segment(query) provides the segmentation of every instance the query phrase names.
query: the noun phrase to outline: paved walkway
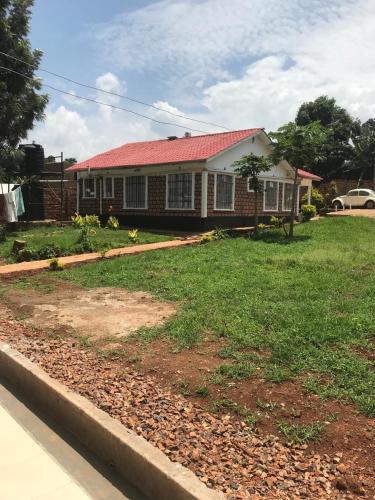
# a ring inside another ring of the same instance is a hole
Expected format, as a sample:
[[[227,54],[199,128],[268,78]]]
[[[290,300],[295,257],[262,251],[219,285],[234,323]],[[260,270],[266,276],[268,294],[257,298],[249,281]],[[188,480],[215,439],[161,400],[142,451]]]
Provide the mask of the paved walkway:
[[[62,438],[17,399],[0,380],[0,441],[1,445],[0,460],[0,500],[115,500],[138,499],[142,498],[135,492],[117,483],[115,478],[107,478],[96,464],[88,461],[88,455],[84,456]]]
[[[175,240],[139,245],[125,247],[113,249],[106,252],[105,257],[110,258],[127,255],[131,255],[153,250],[167,249],[197,244],[199,240],[195,238],[190,239],[180,240]],[[46,269],[49,267],[49,260],[38,260],[40,261],[24,262],[0,266],[0,275],[10,275],[19,274]],[[96,252],[92,253],[81,254],[58,258],[59,260],[66,267],[88,262],[95,261],[102,259],[102,254]]]

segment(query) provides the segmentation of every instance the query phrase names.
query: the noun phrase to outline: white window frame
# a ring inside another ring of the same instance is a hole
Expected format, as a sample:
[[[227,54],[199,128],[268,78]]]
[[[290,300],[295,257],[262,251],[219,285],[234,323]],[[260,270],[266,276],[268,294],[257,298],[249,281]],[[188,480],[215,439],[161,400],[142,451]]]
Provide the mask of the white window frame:
[[[102,189],[102,193],[103,199],[113,199],[115,198],[114,185],[114,177],[112,176],[105,176],[104,178],[103,176]],[[104,186],[105,188],[105,183],[107,179],[111,179],[112,183],[112,196],[105,196],[105,191]]]
[[[137,174],[135,175],[131,175],[123,177],[123,209],[126,210],[147,210],[148,208],[148,176],[143,174]],[[127,207],[126,202],[126,180],[131,177],[144,177],[145,179],[145,205],[142,207]]]
[[[290,182],[283,182],[282,195],[282,211],[285,212],[289,212],[292,210],[290,209],[285,208],[285,186],[287,185],[291,185],[293,188],[294,183]],[[297,187],[297,196],[296,203],[298,207],[298,185]]]
[[[166,210],[177,211],[190,211],[195,210],[195,173],[193,172],[173,172],[175,173],[167,174],[166,177],[166,200],[165,204]],[[191,208],[179,208],[169,207],[169,176],[171,175],[175,175],[178,174],[189,174],[192,176],[192,180],[191,184],[192,188],[191,199]]]
[[[276,201],[276,209],[266,209],[266,187],[264,184],[263,191],[263,212],[273,212],[275,213],[279,211],[278,206],[279,208],[279,195],[280,185],[279,187],[280,182],[279,180],[271,179],[262,179],[264,183],[269,182],[274,182],[277,184]]]
[[[96,199],[97,197],[97,179],[94,177],[85,177],[83,178],[82,191],[83,189],[82,195],[82,199]],[[94,183],[94,196],[86,196],[86,191],[85,184],[87,180],[93,181]]]
[[[236,175],[231,173],[225,172],[216,172],[214,178],[214,211],[226,211],[230,212],[235,210],[235,193]],[[217,208],[217,176],[220,175],[226,175],[231,176],[233,177],[232,192],[232,207],[230,208],[225,209],[221,208]]]

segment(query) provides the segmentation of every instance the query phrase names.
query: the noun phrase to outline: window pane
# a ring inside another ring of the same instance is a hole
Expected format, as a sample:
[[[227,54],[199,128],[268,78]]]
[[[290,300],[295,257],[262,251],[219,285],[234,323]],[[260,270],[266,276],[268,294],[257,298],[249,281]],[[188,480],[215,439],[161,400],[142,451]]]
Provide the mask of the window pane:
[[[113,196],[113,179],[111,178],[104,178],[103,187],[103,194],[104,198],[112,198]]]
[[[359,196],[365,196],[363,197],[369,196],[369,193],[367,191],[363,191],[361,189],[359,192]]]
[[[217,174],[216,179],[216,209],[233,209],[233,187],[234,177],[230,175],[221,174]]]
[[[192,174],[188,173],[186,174],[170,174],[168,177],[168,208],[192,209]]]
[[[84,178],[83,187],[84,193],[83,191],[83,196],[87,198],[94,198],[95,196],[95,179],[85,179]]]
[[[286,211],[290,211],[292,208],[293,185],[294,184],[284,184],[284,192],[283,209]]]
[[[134,176],[125,178],[125,208],[146,208],[146,180],[145,176]]]
[[[278,183],[274,181],[266,181],[265,184],[265,191],[264,195],[265,199],[265,210],[276,210],[278,209],[277,202],[277,197]]]

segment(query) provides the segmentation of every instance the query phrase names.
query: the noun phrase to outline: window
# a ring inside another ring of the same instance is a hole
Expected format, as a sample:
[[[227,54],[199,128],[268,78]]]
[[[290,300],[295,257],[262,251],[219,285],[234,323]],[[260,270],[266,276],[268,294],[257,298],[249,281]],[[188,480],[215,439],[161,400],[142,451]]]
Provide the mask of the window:
[[[285,211],[291,211],[292,207],[293,188],[293,184],[288,183],[284,183],[283,186],[283,193],[282,210]]]
[[[83,181],[83,198],[96,198],[96,179],[92,178],[84,178]]]
[[[368,191],[360,190],[359,192],[359,196],[364,197],[365,197],[369,196],[369,192]]]
[[[277,211],[278,209],[278,182],[274,181],[265,181],[264,184],[264,211]]]
[[[114,198],[114,178],[112,177],[105,177],[103,180],[103,198]]]
[[[194,179],[193,174],[189,173],[182,174],[167,174],[167,203],[166,205],[168,209],[193,209],[193,203]]]
[[[216,174],[215,183],[215,210],[234,210],[234,197],[235,179],[233,175],[220,174]]]
[[[147,180],[146,176],[131,176],[124,178],[124,208],[129,209],[143,209],[147,208]]]
[[[358,196],[358,190],[351,190],[353,191],[349,191],[347,194],[347,196]]]

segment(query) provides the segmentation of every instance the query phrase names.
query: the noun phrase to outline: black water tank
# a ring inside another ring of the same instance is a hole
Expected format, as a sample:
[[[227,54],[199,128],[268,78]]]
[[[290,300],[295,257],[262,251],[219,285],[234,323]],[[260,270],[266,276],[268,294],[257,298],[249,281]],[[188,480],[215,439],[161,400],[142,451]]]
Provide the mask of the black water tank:
[[[41,145],[37,144],[23,144],[19,146],[19,149],[23,151],[25,155],[21,169],[21,176],[30,176],[39,175],[43,172],[44,168],[44,149]]]

